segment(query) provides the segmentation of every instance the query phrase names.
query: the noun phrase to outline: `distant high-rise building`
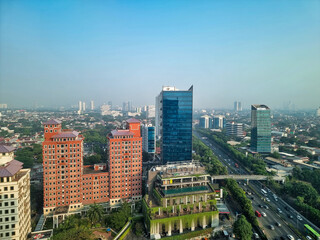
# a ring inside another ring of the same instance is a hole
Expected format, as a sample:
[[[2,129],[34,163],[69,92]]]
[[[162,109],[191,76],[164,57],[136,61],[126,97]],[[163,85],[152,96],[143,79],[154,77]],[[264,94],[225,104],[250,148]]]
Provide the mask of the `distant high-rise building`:
[[[240,101],[235,101],[234,104],[234,111],[238,112],[236,111],[242,111],[242,106]]]
[[[146,114],[147,118],[154,118],[155,116],[155,106],[154,105],[150,105],[146,107],[148,108],[147,109]]]
[[[0,109],[7,109],[8,108],[7,104],[0,104]]]
[[[91,100],[91,110],[94,110],[94,102],[95,101]]]
[[[161,97],[160,93],[156,98],[155,101],[155,121],[156,135],[156,139],[160,139],[161,137],[160,128],[161,116],[161,112],[160,105],[161,107],[160,99],[161,101]],[[147,108],[145,105],[145,112]]]
[[[84,102],[82,102],[82,107],[84,113],[86,110],[86,103]]]
[[[251,150],[255,152],[264,153],[270,153],[271,151],[271,123],[270,108],[265,105],[252,105],[251,108]]]
[[[123,111],[124,112],[128,112],[129,110],[129,104],[128,103],[130,102],[123,102],[122,112]]]
[[[179,90],[174,87],[163,87],[162,91],[156,100],[157,110],[159,119],[156,123],[160,126],[161,140],[161,155],[163,163],[182,161],[188,161],[192,160],[192,130],[193,86],[191,86],[189,90]]]
[[[317,110],[316,116],[317,115],[319,118],[320,116],[320,106]]]
[[[224,116],[220,115],[215,115],[214,117],[213,115],[212,122],[212,128],[215,129],[221,129],[225,128],[226,120]]]
[[[0,239],[10,239],[24,240],[28,239],[28,235],[31,231],[31,218],[30,195],[30,169],[23,169],[23,163],[14,159],[14,149],[8,146],[0,145]]]
[[[82,114],[83,109],[82,106],[82,101],[79,101],[78,109],[78,113],[79,115]]]
[[[142,126],[142,146],[144,151],[150,153],[155,153],[156,140],[155,131],[155,127],[150,124],[146,124]]]
[[[227,123],[226,124],[226,134],[230,136],[242,137],[244,136],[243,129],[243,124],[241,123],[229,122]]]
[[[202,116],[201,115],[199,122],[199,127],[202,128],[212,128],[212,118],[210,116],[206,115]]]

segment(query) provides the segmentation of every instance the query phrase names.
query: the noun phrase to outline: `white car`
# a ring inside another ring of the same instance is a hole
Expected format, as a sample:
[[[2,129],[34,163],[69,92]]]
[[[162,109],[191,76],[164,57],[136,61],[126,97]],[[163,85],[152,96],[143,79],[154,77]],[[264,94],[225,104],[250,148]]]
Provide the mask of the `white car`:
[[[265,217],[267,216],[265,212],[261,212],[261,214],[264,218]]]
[[[265,199],[267,200],[265,201],[270,202],[270,199],[268,198]]]
[[[300,222],[302,219],[303,218],[299,215],[297,215],[297,218]]]
[[[287,238],[290,240],[294,240],[294,237],[291,235],[287,235]]]

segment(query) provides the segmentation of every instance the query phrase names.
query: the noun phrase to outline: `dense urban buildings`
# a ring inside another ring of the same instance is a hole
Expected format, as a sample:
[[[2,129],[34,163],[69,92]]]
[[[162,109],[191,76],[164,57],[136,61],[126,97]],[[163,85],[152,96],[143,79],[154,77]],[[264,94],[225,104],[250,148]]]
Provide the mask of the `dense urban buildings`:
[[[161,150],[161,156],[163,163],[182,161],[187,161],[192,159],[192,127],[193,93],[193,88],[192,86],[187,90],[179,90],[174,87],[164,87],[156,100],[157,109],[155,110],[158,112],[156,118],[157,122],[156,128],[159,127],[161,136],[160,140]]]
[[[5,240],[22,240],[27,239],[27,235],[31,232],[31,221],[30,198],[30,169],[23,169],[23,163],[16,160],[14,160],[14,148],[10,147],[11,146],[0,145],[0,239]]]
[[[198,163],[194,162],[178,163],[154,167],[148,172],[148,193],[143,200],[143,211],[145,219],[145,223],[150,234],[151,239],[158,239],[162,236],[170,236],[173,234],[182,234],[186,231],[195,231],[209,227],[217,227],[219,224],[219,213],[216,206],[216,200],[222,198],[222,190],[213,188],[215,187],[211,184],[211,176],[205,171],[205,167]]]
[[[271,151],[271,122],[270,109],[268,106],[264,105],[252,105],[251,108],[251,149],[253,152],[266,153],[270,153]]]
[[[148,153],[155,153],[156,141],[155,131],[155,127],[150,124],[145,124],[141,126],[142,136],[142,141],[143,151],[147,152]]]
[[[226,134],[230,136],[243,137],[244,135],[243,128],[243,124],[241,123],[229,122],[227,123],[226,124]]]
[[[79,211],[84,205],[96,203],[105,203],[109,202],[110,206],[121,202],[121,199],[133,200],[137,200],[141,199],[142,169],[142,140],[140,134],[140,122],[135,119],[129,119],[123,128],[118,130],[114,130],[108,135],[109,157],[108,166],[105,162],[88,166],[83,166],[83,137],[78,132],[70,130],[63,130],[61,127],[61,122],[57,120],[50,120],[44,123],[43,161],[44,203],[44,214],[55,214],[64,208],[64,212],[75,211]]]

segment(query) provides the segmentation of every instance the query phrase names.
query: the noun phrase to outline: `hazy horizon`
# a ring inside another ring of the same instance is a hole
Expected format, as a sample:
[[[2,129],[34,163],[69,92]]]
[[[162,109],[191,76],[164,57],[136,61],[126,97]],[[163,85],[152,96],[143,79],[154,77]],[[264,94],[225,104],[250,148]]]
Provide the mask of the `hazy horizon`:
[[[94,100],[96,106],[111,101],[116,105],[121,105],[125,101],[132,101],[134,106],[153,105],[163,86],[173,86],[185,90],[194,85],[194,108],[232,108],[234,100],[241,101],[243,108],[248,108],[252,104],[265,104],[272,108],[280,109],[290,101],[298,109],[317,109],[320,105],[320,2],[299,0],[277,1],[115,1],[31,1],[0,1],[0,102],[16,107],[45,106],[66,106],[77,105],[79,100],[86,102],[89,109],[90,100]]]

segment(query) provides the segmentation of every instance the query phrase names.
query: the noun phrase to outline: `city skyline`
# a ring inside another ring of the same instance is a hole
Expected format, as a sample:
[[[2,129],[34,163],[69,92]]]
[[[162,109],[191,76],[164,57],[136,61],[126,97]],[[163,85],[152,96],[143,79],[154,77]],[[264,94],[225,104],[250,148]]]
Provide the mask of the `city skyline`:
[[[231,108],[234,101],[241,101],[244,109],[248,109],[251,104],[263,103],[273,109],[282,108],[286,102],[292,101],[297,109],[319,107],[319,97],[317,92],[320,87],[320,50],[320,4],[316,1],[262,1],[258,3],[247,1],[216,2],[212,1],[194,2],[152,2],[142,1],[138,3],[57,1],[52,2],[34,1],[19,2],[4,1],[0,2],[0,51],[0,103],[6,103],[10,106],[25,107],[37,105],[52,106],[76,105],[80,99],[89,103],[91,99],[98,105],[111,100],[118,104],[134,98],[136,106],[147,105],[154,105],[154,97],[162,86],[175,86],[182,90],[194,84],[194,108]]]

